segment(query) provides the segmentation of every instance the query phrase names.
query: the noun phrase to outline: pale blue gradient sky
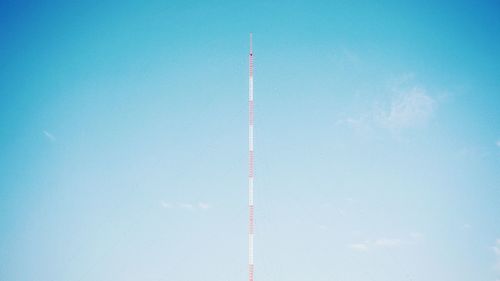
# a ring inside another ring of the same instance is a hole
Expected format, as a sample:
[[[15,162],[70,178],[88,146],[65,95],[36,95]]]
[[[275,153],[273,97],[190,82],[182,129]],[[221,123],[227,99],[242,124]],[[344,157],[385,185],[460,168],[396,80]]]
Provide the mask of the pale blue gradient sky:
[[[243,2],[149,1],[100,1],[96,3],[57,1],[43,4],[33,1],[0,1],[0,279],[52,281],[83,280],[213,281],[246,279],[247,149],[248,33],[254,32],[256,122],[256,281],[300,281],[500,280],[500,78],[500,4],[496,1],[410,1],[405,4],[340,1]]]

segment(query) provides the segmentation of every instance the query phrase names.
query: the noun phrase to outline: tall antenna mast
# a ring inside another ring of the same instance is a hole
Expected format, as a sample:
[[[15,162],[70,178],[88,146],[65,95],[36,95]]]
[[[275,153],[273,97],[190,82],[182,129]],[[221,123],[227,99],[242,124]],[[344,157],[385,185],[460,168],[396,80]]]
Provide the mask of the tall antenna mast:
[[[253,145],[254,141],[254,112],[253,89],[253,61],[252,38],[252,33],[250,33],[250,40],[249,63],[249,167],[249,175],[248,173],[249,181],[248,185],[249,199],[249,221],[248,244],[248,255],[249,253],[248,267],[249,281],[254,281],[254,267],[253,254],[254,250],[253,246],[254,238],[254,209],[253,194],[254,172],[254,149]]]

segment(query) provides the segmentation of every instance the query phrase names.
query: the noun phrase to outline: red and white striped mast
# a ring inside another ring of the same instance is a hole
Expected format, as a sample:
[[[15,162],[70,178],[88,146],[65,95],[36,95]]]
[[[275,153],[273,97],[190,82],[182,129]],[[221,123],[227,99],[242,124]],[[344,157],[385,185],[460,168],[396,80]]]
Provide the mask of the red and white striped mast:
[[[253,195],[254,173],[254,110],[253,87],[253,62],[252,39],[252,33],[250,33],[250,40],[249,63],[249,167],[248,165],[249,171],[248,177],[249,181],[248,185],[249,199],[249,221],[248,244],[248,255],[249,253],[248,262],[248,267],[249,281],[254,281],[254,262],[253,258],[254,250],[253,244],[254,240],[254,208]]]

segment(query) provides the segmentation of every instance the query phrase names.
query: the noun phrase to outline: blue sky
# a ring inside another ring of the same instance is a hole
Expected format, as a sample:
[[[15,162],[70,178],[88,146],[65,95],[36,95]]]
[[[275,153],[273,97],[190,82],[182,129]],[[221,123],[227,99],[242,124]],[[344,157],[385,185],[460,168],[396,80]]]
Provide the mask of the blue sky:
[[[378,3],[345,1],[211,1],[69,1],[0,1],[0,280],[80,280],[217,281],[246,279],[248,34],[253,31],[255,60],[256,195],[256,280],[318,281],[475,280],[500,280],[500,9],[499,1],[383,1]]]

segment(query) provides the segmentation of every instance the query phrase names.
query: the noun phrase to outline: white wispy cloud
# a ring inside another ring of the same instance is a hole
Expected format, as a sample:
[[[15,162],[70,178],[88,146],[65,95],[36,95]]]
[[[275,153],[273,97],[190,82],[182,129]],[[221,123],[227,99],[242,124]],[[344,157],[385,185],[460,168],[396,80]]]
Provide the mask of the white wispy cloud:
[[[393,132],[397,132],[414,128],[425,127],[433,117],[438,107],[438,99],[432,97],[425,88],[415,83],[411,82],[413,75],[403,75],[403,78],[391,82],[392,84],[388,90],[391,94],[385,99],[374,100],[370,109],[366,111],[338,120],[336,124],[346,125],[360,132],[368,132],[376,130],[384,130]]]
[[[500,140],[497,140],[496,142],[496,146],[500,148]]]
[[[389,107],[377,106],[377,107],[374,113],[375,122],[381,127],[394,130],[416,127],[426,124],[433,114],[438,103],[422,88],[414,87],[406,91],[399,92],[392,100]]]
[[[44,135],[49,141],[54,142],[56,141],[56,137],[52,134],[49,132],[45,130],[43,130],[43,133]]]
[[[357,251],[363,252],[368,250],[368,244],[366,243],[353,243],[348,245],[350,249]]]
[[[182,209],[192,210],[194,209],[194,205],[189,203],[179,203],[178,206]]]
[[[198,205],[199,208],[205,210],[210,208],[211,207],[210,204],[202,202],[199,202]]]

